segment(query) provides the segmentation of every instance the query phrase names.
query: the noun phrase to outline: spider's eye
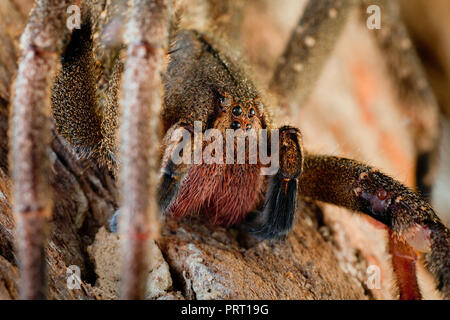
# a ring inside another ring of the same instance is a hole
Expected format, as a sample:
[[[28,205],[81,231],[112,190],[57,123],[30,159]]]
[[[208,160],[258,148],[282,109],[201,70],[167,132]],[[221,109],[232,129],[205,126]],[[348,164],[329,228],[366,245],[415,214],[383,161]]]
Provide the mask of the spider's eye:
[[[237,121],[233,121],[231,124],[231,129],[236,130],[241,128],[241,124]]]
[[[235,106],[237,107],[234,107],[232,111],[233,115],[238,116],[240,116],[242,113],[242,108],[239,106]]]
[[[253,108],[252,107],[249,111],[249,117],[253,117],[256,113],[255,109]]]
[[[252,125],[250,124],[248,124],[247,127],[247,131],[251,130],[252,129]]]
[[[230,98],[228,97],[222,97],[222,95],[219,99],[220,106],[223,108],[225,108],[231,106],[231,102],[232,102]]]

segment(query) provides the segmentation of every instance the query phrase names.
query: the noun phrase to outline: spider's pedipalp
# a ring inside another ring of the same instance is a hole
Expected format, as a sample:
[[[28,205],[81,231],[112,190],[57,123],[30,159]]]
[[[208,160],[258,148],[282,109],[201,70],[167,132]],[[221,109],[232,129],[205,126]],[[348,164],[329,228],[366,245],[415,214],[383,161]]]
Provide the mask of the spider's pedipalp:
[[[61,52],[70,33],[66,26],[66,10],[72,1],[50,0],[41,0],[36,3],[21,39],[22,54],[14,87],[11,146],[12,150],[11,162],[14,187],[14,210],[18,223],[18,237],[17,241],[19,261],[21,270],[20,285],[21,299],[40,299],[45,298],[45,236],[48,221],[51,216],[52,204],[48,183],[48,171],[49,163],[47,151],[50,135],[49,117],[50,113],[50,91],[55,71],[58,65]]]
[[[301,138],[299,129],[287,126],[279,128],[280,139],[279,137],[279,155],[273,155],[279,157],[279,171],[269,178],[269,184],[266,193],[263,208],[258,212],[251,215],[247,221],[247,229],[254,235],[259,238],[266,239],[279,238],[285,236],[292,228],[294,223],[297,206],[298,186],[298,179],[302,172],[303,160],[303,155]]]
[[[450,298],[450,232],[441,222],[429,204],[418,195],[393,179],[370,167],[353,160],[328,156],[306,155],[304,169],[300,178],[300,191],[301,195],[362,212],[383,223],[391,230],[392,237],[401,242],[405,246],[414,247],[413,251],[402,248],[400,244],[391,244],[390,252],[394,254],[412,252],[409,265],[404,266],[394,265],[398,262],[402,264],[408,264],[406,260],[393,259],[394,270],[397,274],[401,298],[413,297],[420,298],[420,292],[413,288],[418,288],[415,276],[405,276],[403,271],[407,269],[414,269],[415,257],[414,251],[424,253],[427,267],[436,280],[438,288],[446,298]]]
[[[158,209],[155,186],[157,182],[156,172],[158,148],[158,122],[162,101],[162,86],[161,75],[163,71],[164,57],[167,53],[172,2],[168,0],[137,0],[132,2],[129,14],[125,37],[127,48],[127,56],[124,68],[122,92],[123,96],[121,103],[122,109],[122,118],[120,130],[121,142],[121,168],[120,173],[122,197],[121,213],[125,219],[125,250],[121,294],[122,298],[129,299],[140,299],[144,296],[147,271],[147,257],[148,239],[157,237],[159,232]]]
[[[164,214],[178,194],[183,180],[190,168],[193,160],[191,139],[186,139],[192,137],[192,128],[181,123],[177,123],[170,128],[163,139],[163,145],[165,149],[162,161],[160,183],[158,191],[158,200],[161,211]],[[188,134],[190,137],[180,136],[175,136],[175,132],[180,129],[183,130],[184,134]],[[182,163],[175,163],[173,160],[175,156],[179,156]],[[184,154],[181,154],[181,150]]]

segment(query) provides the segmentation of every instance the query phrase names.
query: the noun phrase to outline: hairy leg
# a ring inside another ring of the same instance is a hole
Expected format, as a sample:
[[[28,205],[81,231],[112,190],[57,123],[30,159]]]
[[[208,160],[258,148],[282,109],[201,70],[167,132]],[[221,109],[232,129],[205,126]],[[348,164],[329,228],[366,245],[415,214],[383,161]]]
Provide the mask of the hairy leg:
[[[90,5],[88,5],[84,2],[81,13],[82,20],[81,29],[74,29],[70,42],[61,56],[62,69],[55,81],[52,91],[52,103],[53,115],[55,119],[57,131],[69,142],[79,156],[88,157],[92,155],[97,158],[100,144],[102,139],[101,128],[101,117],[99,113],[97,99],[97,88],[98,72],[93,52],[93,12]]]
[[[20,281],[20,294],[22,299],[40,299],[45,298],[45,235],[47,228],[47,223],[51,216],[52,207],[48,184],[48,174],[49,160],[47,155],[50,133],[49,121],[51,100],[50,93],[54,75],[59,62],[59,58],[64,48],[64,44],[69,35],[69,31],[66,27],[66,9],[73,1],[49,0],[41,0],[36,3],[21,39],[22,53],[14,86],[14,96],[12,106],[11,164],[14,187],[14,211],[18,221],[18,254],[21,272]]]
[[[416,276],[416,264],[418,257],[414,249],[404,242],[398,239],[393,231],[389,229],[389,251],[392,257],[392,263],[395,274],[397,278],[397,284],[401,300],[417,300],[422,298]]]
[[[119,109],[119,93],[123,71],[123,61],[125,47],[122,41],[128,6],[127,1],[108,1],[100,14],[95,27],[95,32],[99,35],[94,44],[94,52],[99,62],[100,74],[98,82],[98,93],[99,99],[98,104],[101,111],[101,126],[102,140],[99,154],[101,163],[107,166],[116,176],[118,168],[118,152],[119,142],[117,138],[120,114]]]
[[[148,270],[147,266],[148,240],[157,237],[159,232],[158,209],[156,202],[156,189],[157,179],[156,174],[158,147],[158,121],[162,98],[162,88],[161,75],[164,63],[164,57],[167,53],[172,2],[168,0],[135,0],[130,9],[125,38],[127,46],[127,57],[124,68],[123,83],[122,117],[120,130],[121,142],[121,168],[120,173],[122,202],[121,211],[125,219],[125,236],[124,261],[121,294],[122,298],[129,299],[139,299],[144,297],[146,280]]]
[[[366,8],[370,5],[379,5],[381,12],[381,29],[370,30],[379,48],[384,55],[387,69],[394,84],[398,91],[398,96],[407,108],[406,113],[412,120],[412,126],[417,152],[416,182],[419,190],[425,198],[429,198],[434,179],[437,172],[438,148],[440,135],[439,114],[439,108],[434,94],[429,84],[421,63],[407,29],[403,22],[397,1],[387,0],[361,0],[362,21],[365,25],[367,17]]]
[[[329,156],[306,155],[303,169],[300,179],[300,194],[318,200],[334,204],[365,213],[381,222],[391,229],[393,237],[414,248],[416,252],[423,252],[427,267],[436,280],[438,288],[446,298],[450,298],[450,231],[441,222],[434,212],[429,204],[418,195],[393,179],[368,166],[353,160]],[[410,277],[405,279],[412,283],[399,283],[400,290],[405,287],[412,291],[413,297],[420,297],[420,293],[414,291],[413,287],[417,287],[416,279]],[[408,292],[403,292],[403,297],[407,296]],[[402,266],[398,265],[393,267],[398,269]],[[397,277],[400,282],[404,279]]]
[[[318,78],[323,67],[333,49],[342,30],[346,23],[349,13],[355,6],[358,0],[309,0],[297,26],[293,31],[290,39],[284,52],[277,65],[272,78],[270,86],[271,91],[275,93],[284,101],[291,102],[295,102],[295,106],[304,104],[315,83]]]

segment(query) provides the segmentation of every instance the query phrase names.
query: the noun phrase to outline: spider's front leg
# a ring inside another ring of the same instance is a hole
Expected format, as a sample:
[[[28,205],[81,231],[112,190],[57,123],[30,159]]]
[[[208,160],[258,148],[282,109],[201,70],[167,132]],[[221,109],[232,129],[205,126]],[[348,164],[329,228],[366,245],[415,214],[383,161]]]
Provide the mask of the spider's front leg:
[[[20,294],[22,299],[40,299],[45,298],[45,235],[48,221],[51,215],[52,207],[48,183],[48,172],[49,162],[47,149],[49,145],[50,133],[49,117],[50,113],[50,91],[56,69],[66,41],[69,35],[69,31],[66,27],[66,8],[71,5],[73,1],[49,0],[41,0],[36,3],[21,39],[22,54],[14,87],[11,147],[12,151],[11,163],[14,187],[14,211],[18,221],[18,254],[21,274],[20,281]]]
[[[302,146],[300,132],[298,129],[287,126],[279,128],[279,148],[278,152],[272,150],[272,161],[279,158],[279,167],[277,172],[268,178],[268,184],[263,207],[257,212],[253,212],[247,220],[247,229],[254,235],[259,238],[267,239],[285,236],[292,228],[294,221],[297,204],[298,186],[298,181],[302,170],[303,160]]]
[[[329,156],[305,155],[304,166],[300,179],[300,194],[314,199],[346,207],[353,210],[362,212],[381,222],[390,228],[390,232],[404,244],[406,248],[398,248],[402,254],[410,255],[400,259],[394,251],[393,262],[402,299],[411,298],[420,298],[415,275],[404,274],[405,271],[414,271],[415,251],[424,253],[426,265],[436,280],[438,289],[442,292],[445,298],[450,299],[450,232],[441,222],[429,204],[418,195],[393,179],[368,166],[353,160]],[[408,249],[410,245],[414,250]]]
[[[127,53],[123,77],[122,121],[120,129],[121,139],[121,170],[120,174],[122,199],[121,212],[125,218],[125,252],[121,293],[122,297],[126,299],[138,299],[143,298],[148,270],[147,265],[148,239],[158,237],[159,227],[156,200],[156,173],[155,175],[158,134],[158,117],[161,106],[162,83],[161,78],[164,63],[164,57],[167,53],[169,28],[172,5],[172,1],[166,0],[137,0],[132,2],[126,31]]]

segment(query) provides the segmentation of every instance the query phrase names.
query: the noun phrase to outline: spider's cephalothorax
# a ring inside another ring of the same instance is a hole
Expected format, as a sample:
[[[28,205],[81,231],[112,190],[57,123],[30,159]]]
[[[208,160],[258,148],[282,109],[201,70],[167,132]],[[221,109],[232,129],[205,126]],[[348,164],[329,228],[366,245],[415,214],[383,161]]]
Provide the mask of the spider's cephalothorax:
[[[22,296],[26,298],[43,297],[43,271],[42,256],[44,223],[51,211],[51,203],[47,185],[47,158],[45,150],[49,135],[46,115],[51,106],[59,133],[82,155],[95,157],[102,164],[119,169],[122,188],[121,214],[126,218],[126,244],[122,295],[127,298],[140,298],[145,290],[147,239],[158,234],[156,198],[163,212],[181,216],[194,213],[206,213],[214,222],[228,225],[240,222],[252,213],[246,224],[248,230],[260,239],[277,238],[286,235],[293,226],[298,196],[324,201],[367,214],[389,227],[391,235],[403,245],[392,245],[391,251],[397,258],[393,260],[402,298],[420,298],[414,267],[417,251],[423,252],[427,266],[445,297],[450,298],[450,232],[440,221],[429,204],[418,195],[393,179],[368,166],[353,160],[329,156],[313,155],[303,151],[298,129],[286,126],[278,128],[278,170],[264,176],[260,174],[265,165],[261,163],[217,164],[175,163],[172,158],[180,143],[171,135],[179,128],[195,135],[196,121],[201,124],[203,133],[206,129],[256,131],[275,128],[269,113],[253,83],[213,35],[191,30],[174,31],[170,28],[174,7],[170,0],[140,0],[130,1],[124,50],[119,47],[107,60],[109,67],[99,71],[92,50],[96,51],[94,32],[97,20],[124,12],[113,3],[105,9],[107,14],[101,16],[97,2],[83,1],[83,27],[71,33],[65,28],[64,11],[71,1],[39,0],[22,38],[23,53],[16,82],[13,106],[12,147],[15,211],[20,220],[19,257],[22,263]],[[325,59],[310,59],[312,54],[322,57],[331,51],[332,45],[320,45],[320,40],[329,41],[322,33],[340,29],[355,1],[349,0],[309,1],[299,23],[302,31],[292,33],[293,48],[286,50],[286,57],[274,77],[275,88],[295,88],[296,73],[283,74],[295,69],[290,63],[322,63]],[[163,132],[161,156],[161,180],[156,177],[158,121]],[[315,46],[299,45],[306,37],[319,40]],[[98,79],[107,77],[105,86],[100,91],[97,85]],[[114,133],[120,121],[120,149]],[[55,81],[54,76],[61,56],[62,68]],[[164,68],[167,54],[170,63]],[[271,157],[275,156],[274,150],[268,150]]]
[[[177,35],[174,46],[171,51],[168,69],[164,77],[165,89],[165,103],[162,115],[163,126],[167,131],[165,141],[169,141],[173,132],[170,128],[187,128],[192,131],[196,122],[203,126],[203,131],[216,128],[226,138],[227,132],[234,130],[243,134],[250,132],[256,134],[262,129],[269,129],[269,120],[258,93],[253,84],[218,47],[218,43],[212,38],[194,31],[182,31]],[[245,162],[238,164],[234,153],[232,158],[233,163],[227,162],[227,149],[223,148],[222,163],[209,163],[175,166],[171,159],[172,147],[168,147],[163,163],[163,180],[159,191],[162,210],[178,216],[201,212],[210,216],[215,223],[234,224],[242,221],[248,213],[263,208],[264,193],[267,183],[261,173],[261,162],[249,163],[249,152],[245,153]],[[289,193],[281,194],[276,205],[289,210],[279,215],[279,225],[285,224],[283,230],[272,230],[274,235],[287,232],[292,225],[294,214],[296,191],[290,187]],[[300,146],[295,129],[281,128],[281,139],[287,145],[292,137],[298,142],[292,145],[297,147],[297,157],[301,160]],[[287,172],[279,183],[280,187],[290,183]],[[300,171],[301,161],[297,160],[297,176]],[[237,149],[235,138],[233,151]],[[288,221],[281,222],[284,216]],[[292,131],[293,135],[285,134]]]

